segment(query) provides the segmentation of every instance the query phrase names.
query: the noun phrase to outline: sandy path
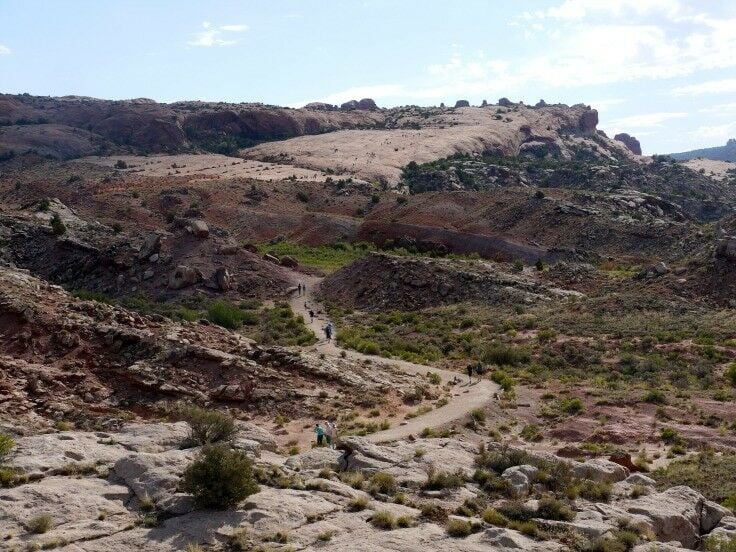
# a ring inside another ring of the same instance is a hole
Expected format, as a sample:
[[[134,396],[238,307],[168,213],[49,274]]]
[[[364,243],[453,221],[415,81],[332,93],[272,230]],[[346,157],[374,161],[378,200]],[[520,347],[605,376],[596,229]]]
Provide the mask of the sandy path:
[[[444,384],[458,377],[462,379],[463,383],[452,387],[452,395],[447,405],[435,409],[425,414],[404,422],[400,425],[366,436],[367,440],[376,443],[394,441],[413,435],[418,435],[425,427],[436,427],[462,418],[475,408],[480,408],[492,403],[494,394],[499,390],[499,386],[489,380],[483,379],[468,386],[466,378],[460,373],[395,359],[386,359],[382,357],[367,355],[339,347],[334,340],[329,342],[325,339],[323,329],[329,320],[322,306],[316,300],[313,293],[323,278],[313,276],[299,275],[299,281],[306,286],[306,294],[299,295],[295,294],[290,298],[290,305],[294,312],[303,316],[306,323],[310,325],[308,312],[310,308],[317,314],[311,327],[320,340],[315,345],[310,346],[307,350],[338,358],[344,350],[347,359],[379,361],[389,363],[406,373],[424,375],[429,371],[439,374]]]

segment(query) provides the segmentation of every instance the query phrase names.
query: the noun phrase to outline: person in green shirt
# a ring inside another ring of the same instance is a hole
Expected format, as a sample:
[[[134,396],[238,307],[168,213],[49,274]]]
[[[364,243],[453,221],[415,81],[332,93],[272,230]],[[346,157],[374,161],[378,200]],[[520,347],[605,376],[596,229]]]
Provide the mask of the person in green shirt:
[[[315,427],[314,432],[316,433],[317,437],[317,444],[318,446],[322,446],[323,444],[325,432],[321,425],[318,423]]]

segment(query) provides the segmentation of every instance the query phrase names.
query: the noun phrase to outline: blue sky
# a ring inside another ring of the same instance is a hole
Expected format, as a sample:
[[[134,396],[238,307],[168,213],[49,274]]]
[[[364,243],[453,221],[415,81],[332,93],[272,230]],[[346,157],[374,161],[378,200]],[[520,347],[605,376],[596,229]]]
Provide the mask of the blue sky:
[[[601,113],[601,128],[611,134],[624,130],[640,138],[645,153],[670,152],[721,144],[736,134],[736,0],[559,0],[501,1],[381,0],[345,1],[328,0],[198,1],[0,0],[0,92],[46,95],[74,94],[116,99],[146,97],[162,101],[189,99],[262,102],[294,106],[318,99],[338,103],[352,98],[373,97],[380,106],[451,103],[461,98],[477,103],[506,96],[513,100],[593,104]]]

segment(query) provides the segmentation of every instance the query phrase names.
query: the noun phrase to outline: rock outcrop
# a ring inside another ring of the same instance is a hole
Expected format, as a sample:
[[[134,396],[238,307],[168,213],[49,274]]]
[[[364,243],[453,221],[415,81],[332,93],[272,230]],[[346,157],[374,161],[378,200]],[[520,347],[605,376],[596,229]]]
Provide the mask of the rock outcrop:
[[[619,133],[614,136],[614,140],[622,142],[630,151],[636,155],[642,155],[642,152],[640,142],[634,137],[626,133]]]

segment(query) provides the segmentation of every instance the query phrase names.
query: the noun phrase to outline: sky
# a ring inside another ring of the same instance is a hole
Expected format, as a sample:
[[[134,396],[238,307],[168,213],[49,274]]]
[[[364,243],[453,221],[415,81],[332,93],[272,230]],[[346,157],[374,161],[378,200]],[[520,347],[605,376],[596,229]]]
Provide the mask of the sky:
[[[0,0],[0,92],[58,96],[73,94],[111,99],[145,97],[166,102],[195,99],[234,102],[259,102],[296,107],[311,101],[341,102],[370,96],[381,106],[450,104],[465,98],[473,104],[505,97],[514,101],[589,104],[600,112],[600,127],[610,135],[625,131],[640,139],[645,153],[667,153],[723,144],[736,135],[736,0],[537,0],[515,1],[471,0],[207,0]]]

